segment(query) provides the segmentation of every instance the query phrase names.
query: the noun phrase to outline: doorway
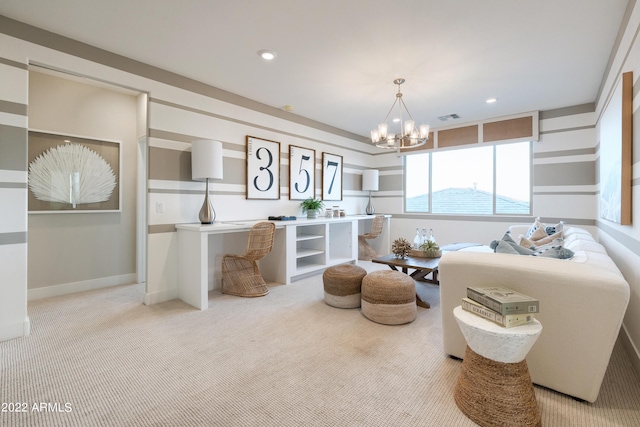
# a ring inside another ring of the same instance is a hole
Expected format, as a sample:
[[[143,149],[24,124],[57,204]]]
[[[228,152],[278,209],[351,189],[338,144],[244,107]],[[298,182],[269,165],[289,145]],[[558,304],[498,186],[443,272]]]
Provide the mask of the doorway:
[[[40,64],[29,64],[29,130],[119,141],[121,146],[119,182],[121,196],[120,211],[107,213],[59,212],[45,214],[28,212],[28,299],[36,299],[130,283],[143,283],[146,289],[146,240],[147,135],[148,93],[56,69]]]

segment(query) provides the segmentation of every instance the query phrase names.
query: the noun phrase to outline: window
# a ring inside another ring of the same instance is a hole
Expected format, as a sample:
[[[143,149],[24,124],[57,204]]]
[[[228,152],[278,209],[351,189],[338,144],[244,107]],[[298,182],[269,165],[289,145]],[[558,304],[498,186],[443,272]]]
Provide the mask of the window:
[[[405,156],[405,211],[412,212],[443,214],[467,214],[471,215],[516,214],[529,215],[531,211],[530,207],[531,191],[530,173],[531,167],[531,142],[498,145],[478,146],[468,148],[412,155]]]

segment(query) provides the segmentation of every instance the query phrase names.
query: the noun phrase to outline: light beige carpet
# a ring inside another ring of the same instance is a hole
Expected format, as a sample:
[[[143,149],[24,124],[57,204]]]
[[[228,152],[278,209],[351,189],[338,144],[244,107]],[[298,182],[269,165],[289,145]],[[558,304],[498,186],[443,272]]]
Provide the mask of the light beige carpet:
[[[27,403],[26,412],[1,412],[1,426],[436,426],[474,426],[459,410],[453,400],[453,389],[462,362],[446,357],[442,351],[438,287],[424,284],[432,309],[418,308],[417,320],[404,326],[385,326],[366,320],[358,309],[339,309],[325,305],[320,274],[286,286],[273,286],[266,297],[248,299],[210,292],[209,310],[200,312],[177,300],[148,307],[141,304],[143,289],[137,284],[36,301],[28,303],[33,332],[29,337],[0,343],[0,402]],[[599,399],[593,405],[536,386],[536,394],[544,426],[640,426],[640,385],[622,348],[617,345]],[[361,264],[370,270],[386,267],[365,262]],[[47,410],[33,410],[43,402]]]

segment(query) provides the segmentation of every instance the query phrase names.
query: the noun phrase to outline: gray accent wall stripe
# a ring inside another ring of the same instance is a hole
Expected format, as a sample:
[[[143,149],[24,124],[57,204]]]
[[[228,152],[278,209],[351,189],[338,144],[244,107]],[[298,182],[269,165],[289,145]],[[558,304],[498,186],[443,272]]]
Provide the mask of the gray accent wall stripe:
[[[0,233],[0,245],[23,244],[27,243],[27,232],[14,232],[10,233]]]
[[[588,126],[577,127],[569,128],[559,129],[544,131],[540,131],[540,135],[548,134],[552,134],[566,132],[570,132],[582,130],[593,129],[597,126],[593,125],[590,125]]]
[[[595,112],[595,102],[583,104],[550,110],[548,110],[539,112],[539,120],[543,120],[580,114]]]
[[[23,116],[27,116],[27,105],[19,103],[1,100],[0,101],[0,112],[19,115]]]
[[[2,153],[0,157],[0,169],[8,170],[27,171],[27,129],[6,125],[0,125],[0,149]]]
[[[148,234],[168,233],[172,232],[176,232],[175,224],[158,224],[154,225],[149,225],[148,228]]]
[[[168,149],[157,147],[149,147],[149,179],[155,180],[178,181],[186,181],[191,182],[191,157],[189,151]],[[223,161],[223,172],[224,180],[219,182],[226,184],[233,184],[246,185],[246,160],[226,157]],[[359,190],[361,187],[361,178],[359,173],[343,173],[343,190]],[[281,164],[280,173],[280,185],[287,188],[289,184],[289,173],[288,166]],[[352,169],[363,169],[360,166],[345,164],[344,167]],[[194,190],[171,190],[183,194],[188,194]],[[281,161],[289,156],[281,153]],[[231,194],[226,191],[219,194]]]
[[[28,187],[27,183],[4,182],[0,182],[0,188],[6,188],[21,189],[25,189]]]
[[[0,57],[0,64],[2,64],[26,70],[28,70],[28,65],[24,63],[22,63],[5,58]],[[0,18],[2,18],[1,15]]]
[[[379,191],[387,191],[402,190],[403,186],[403,175],[379,175]]]
[[[595,173],[595,161],[590,162],[579,162],[555,164],[543,164],[533,165],[534,186],[552,186],[575,185],[591,185],[596,182]]]
[[[148,174],[149,179],[177,181],[191,181],[191,153],[187,151],[172,150],[158,147],[149,147],[149,156],[148,163],[149,167]]]
[[[587,155],[591,155],[596,153],[595,148],[583,148],[585,149],[566,150],[546,152],[533,153],[533,159],[548,158],[563,157],[568,156]]]

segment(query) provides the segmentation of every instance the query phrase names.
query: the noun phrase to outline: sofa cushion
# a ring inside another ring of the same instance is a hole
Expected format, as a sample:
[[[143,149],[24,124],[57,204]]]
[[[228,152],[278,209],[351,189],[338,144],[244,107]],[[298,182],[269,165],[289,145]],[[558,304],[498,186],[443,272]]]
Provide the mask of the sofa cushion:
[[[565,241],[565,247],[566,247],[574,251],[574,252],[581,251],[603,254],[606,255],[607,253],[605,248],[601,244],[594,241],[577,239],[573,239],[572,241],[568,242]]]

